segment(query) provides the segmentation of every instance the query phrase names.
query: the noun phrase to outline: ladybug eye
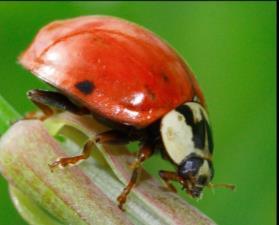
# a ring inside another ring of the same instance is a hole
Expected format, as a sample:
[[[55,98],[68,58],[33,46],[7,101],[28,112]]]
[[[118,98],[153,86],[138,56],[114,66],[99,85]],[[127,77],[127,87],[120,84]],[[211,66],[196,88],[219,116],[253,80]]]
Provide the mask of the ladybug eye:
[[[178,174],[184,178],[188,178],[190,176],[194,176],[198,173],[201,166],[203,165],[204,159],[203,159],[199,157],[196,156],[189,158],[184,161],[179,165],[178,170]]]

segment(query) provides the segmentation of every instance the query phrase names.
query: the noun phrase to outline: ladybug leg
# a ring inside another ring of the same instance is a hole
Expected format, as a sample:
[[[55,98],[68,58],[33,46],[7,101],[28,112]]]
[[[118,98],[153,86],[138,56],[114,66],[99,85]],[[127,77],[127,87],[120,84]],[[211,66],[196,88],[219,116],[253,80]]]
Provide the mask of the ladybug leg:
[[[175,172],[165,171],[160,171],[159,174],[160,176],[164,181],[169,189],[174,192],[177,192],[176,188],[169,182],[172,181],[180,181],[180,180],[178,176]]]
[[[122,132],[117,130],[110,130],[108,131],[107,131],[100,133],[96,135],[95,140],[97,143],[106,144],[128,144],[128,143],[133,140],[127,135]]]
[[[88,141],[87,141],[83,148],[83,150],[81,154],[76,156],[70,157],[60,158],[55,161],[51,164],[49,164],[50,169],[53,173],[53,169],[58,166],[62,168],[62,169],[68,166],[73,166],[78,164],[89,157],[91,153],[92,149],[92,148],[94,145],[94,141],[90,140]]]
[[[97,143],[106,144],[126,144],[131,140],[125,134],[119,131],[115,130],[110,130],[96,135],[96,138],[95,136],[93,141],[93,139],[89,139],[84,146],[81,154],[76,156],[60,158],[55,161],[51,164],[49,166],[52,172],[54,168],[58,166],[59,167],[64,168],[68,166],[73,166],[78,164],[89,157],[91,153],[92,149],[92,148],[97,141]]]
[[[154,150],[154,146],[149,144],[150,143],[145,143],[140,149],[136,158],[133,164],[134,168],[133,169],[132,175],[128,184],[123,190],[121,194],[119,195],[117,199],[119,208],[123,210],[123,206],[125,203],[128,195],[132,189],[135,185],[137,181],[137,179],[139,175],[139,171],[141,164],[153,154]]]
[[[49,91],[34,89],[33,89],[27,92],[27,94],[28,98],[36,105],[41,109],[44,114],[44,115],[37,117],[36,117],[36,113],[32,112],[26,115],[24,119],[32,119],[36,118],[41,120],[43,120],[54,114],[55,112],[60,111],[69,111],[75,114],[81,115],[88,114],[89,114],[89,110],[85,108],[80,107],[76,105],[65,96],[62,94],[58,92]]]

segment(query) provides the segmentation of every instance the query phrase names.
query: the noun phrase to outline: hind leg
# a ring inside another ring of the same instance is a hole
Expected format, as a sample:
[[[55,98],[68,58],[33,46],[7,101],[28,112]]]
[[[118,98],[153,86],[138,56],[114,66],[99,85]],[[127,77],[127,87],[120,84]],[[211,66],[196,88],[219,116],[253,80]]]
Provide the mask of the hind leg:
[[[82,115],[89,114],[89,110],[83,107],[80,107],[75,104],[71,101],[64,95],[58,92],[48,91],[36,89],[33,89],[27,92],[27,94],[28,98],[36,105],[42,110],[43,114],[42,116],[36,116],[36,113],[32,112],[27,114],[24,119],[34,119],[34,118],[38,119],[43,120],[49,117],[58,111],[68,111],[78,115]]]

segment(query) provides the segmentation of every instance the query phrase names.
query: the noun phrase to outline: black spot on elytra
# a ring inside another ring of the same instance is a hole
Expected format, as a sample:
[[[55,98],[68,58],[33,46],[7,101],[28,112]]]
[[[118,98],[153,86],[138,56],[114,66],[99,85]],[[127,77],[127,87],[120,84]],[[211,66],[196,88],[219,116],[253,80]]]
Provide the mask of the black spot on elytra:
[[[200,111],[202,118],[201,120],[195,123],[193,113],[190,107],[186,105],[182,105],[178,107],[177,106],[176,111],[177,111],[183,115],[184,115],[187,125],[191,126],[192,128],[193,136],[193,140],[195,148],[202,149],[204,149],[206,141],[206,137],[207,139],[209,151],[211,154],[213,151],[213,144],[212,133],[209,125],[202,111]]]
[[[164,81],[167,82],[169,81],[169,78],[167,74],[163,72],[161,74]]]
[[[94,83],[92,81],[84,80],[86,81],[79,82],[75,84],[75,87],[81,92],[86,95],[88,95],[92,93],[95,87]]]

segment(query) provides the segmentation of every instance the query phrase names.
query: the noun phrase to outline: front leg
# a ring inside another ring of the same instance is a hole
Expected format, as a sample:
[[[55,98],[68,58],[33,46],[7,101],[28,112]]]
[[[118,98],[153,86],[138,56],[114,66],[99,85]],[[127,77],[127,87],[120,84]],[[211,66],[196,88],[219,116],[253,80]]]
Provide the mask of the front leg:
[[[154,145],[153,145],[149,143],[145,143],[140,149],[138,153],[137,157],[132,164],[133,166],[133,170],[132,175],[129,182],[125,188],[123,189],[122,193],[118,196],[117,200],[119,204],[119,208],[123,210],[123,206],[126,201],[128,195],[132,189],[135,185],[137,181],[137,179],[139,175],[139,171],[141,164],[153,154],[154,150]]]
[[[34,89],[27,92],[27,95],[30,100],[41,109],[44,114],[44,115],[38,118],[38,119],[43,120],[49,117],[55,113],[55,111],[68,111],[75,114],[80,115],[90,114],[89,110],[83,107],[78,106],[71,101],[64,95],[58,92],[49,91]],[[25,119],[30,119],[37,118],[35,113],[31,112],[25,116]]]
[[[169,182],[174,181],[179,181],[182,179],[176,174],[178,173],[167,171],[159,171],[159,176],[160,174],[161,179],[163,179],[165,183],[170,190],[174,192],[177,192],[176,188]]]

